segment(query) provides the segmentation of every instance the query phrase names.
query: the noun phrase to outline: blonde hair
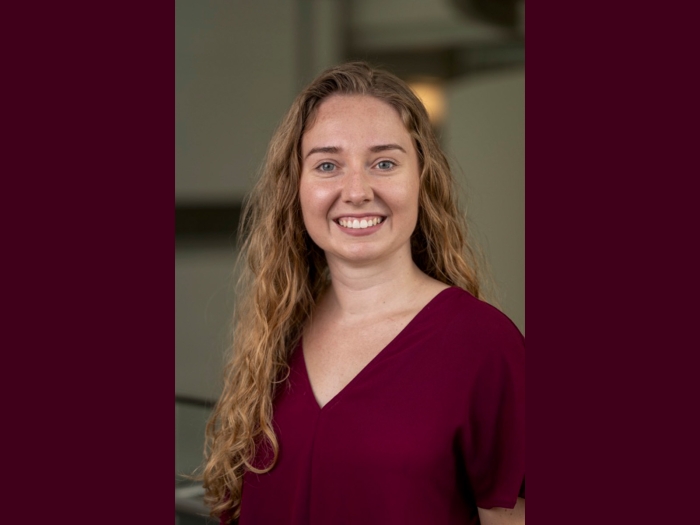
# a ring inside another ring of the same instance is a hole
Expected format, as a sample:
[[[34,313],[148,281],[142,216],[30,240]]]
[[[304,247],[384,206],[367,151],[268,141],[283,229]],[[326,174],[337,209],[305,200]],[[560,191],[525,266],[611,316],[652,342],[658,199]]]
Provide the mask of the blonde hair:
[[[288,371],[288,360],[300,337],[302,328],[329,279],[324,255],[305,232],[298,195],[301,166],[301,137],[312,124],[316,109],[323,100],[333,94],[368,95],[384,101],[397,110],[414,141],[420,164],[419,212],[417,225],[411,240],[414,263],[426,274],[446,284],[462,288],[482,299],[476,252],[467,240],[467,225],[456,204],[454,183],[450,168],[432,128],[424,106],[405,83],[394,75],[360,62],[353,62],[329,69],[317,77],[295,100],[270,142],[260,178],[244,206],[239,236],[242,241],[240,257],[241,268],[234,325],[232,354],[225,370],[224,388],[206,428],[206,462],[203,474],[206,501],[213,515],[234,519],[239,516],[243,476],[246,470],[258,473],[268,472],[276,463],[279,447],[272,425],[273,399],[278,385],[285,381]]]

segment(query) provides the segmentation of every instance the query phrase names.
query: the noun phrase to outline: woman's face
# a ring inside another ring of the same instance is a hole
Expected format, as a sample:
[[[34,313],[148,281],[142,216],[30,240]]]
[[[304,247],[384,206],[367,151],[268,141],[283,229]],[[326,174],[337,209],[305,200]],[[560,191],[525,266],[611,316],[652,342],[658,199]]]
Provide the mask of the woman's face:
[[[305,226],[311,238],[325,252],[329,263],[334,259],[357,263],[379,262],[394,257],[411,257],[410,238],[417,224],[419,189],[419,162],[413,142],[396,109],[385,102],[370,96],[352,95],[333,95],[324,100],[317,109],[312,125],[303,136],[301,145],[302,163],[299,196]]]

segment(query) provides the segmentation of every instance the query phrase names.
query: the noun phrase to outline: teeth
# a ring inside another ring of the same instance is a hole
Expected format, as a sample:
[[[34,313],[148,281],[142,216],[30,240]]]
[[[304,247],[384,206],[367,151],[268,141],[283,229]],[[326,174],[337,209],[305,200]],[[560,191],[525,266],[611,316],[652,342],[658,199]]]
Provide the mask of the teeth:
[[[381,222],[382,222],[382,218],[378,217],[367,219],[368,218],[357,219],[346,219],[342,218],[337,221],[342,226],[347,228],[360,229],[364,229],[376,225]]]

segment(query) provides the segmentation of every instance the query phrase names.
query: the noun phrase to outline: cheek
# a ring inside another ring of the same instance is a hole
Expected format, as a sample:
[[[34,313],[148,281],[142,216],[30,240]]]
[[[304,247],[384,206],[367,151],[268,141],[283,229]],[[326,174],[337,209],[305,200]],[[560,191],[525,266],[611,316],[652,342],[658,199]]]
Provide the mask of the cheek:
[[[416,183],[409,185],[405,188],[405,192],[402,196],[402,210],[408,221],[413,225],[414,230],[418,220],[420,201],[420,193],[419,184],[416,180]]]
[[[300,185],[299,196],[302,213],[305,222],[308,228],[310,222],[325,218],[328,212],[330,204],[332,200],[330,193],[327,189],[316,185],[302,181]]]
[[[419,187],[417,181],[415,184],[411,183],[397,188],[392,192],[391,199],[397,209],[404,213],[417,215],[419,204]]]

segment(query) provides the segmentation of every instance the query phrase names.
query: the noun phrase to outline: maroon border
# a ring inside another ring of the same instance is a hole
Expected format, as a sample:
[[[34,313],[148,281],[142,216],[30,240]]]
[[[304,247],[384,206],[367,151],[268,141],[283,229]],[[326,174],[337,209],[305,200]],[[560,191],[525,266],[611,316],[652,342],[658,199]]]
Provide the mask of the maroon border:
[[[589,356],[597,351],[588,349],[591,332],[586,330],[591,323],[585,291],[588,285],[590,257],[596,250],[587,249],[597,228],[589,228],[592,213],[581,213],[593,190],[588,183],[591,158],[585,155],[592,130],[585,124],[591,98],[582,97],[589,81],[579,62],[581,47],[569,33],[578,23],[572,15],[573,7],[559,7],[551,3],[539,6],[532,4],[527,5],[526,54],[526,279],[528,410],[527,438],[528,492],[527,514],[529,522],[544,525],[606,523],[596,518],[606,513],[605,503],[591,493],[600,486],[600,473],[587,469],[588,453],[596,449],[590,445],[590,433],[599,431],[598,425],[589,426],[586,402],[593,390],[585,379],[590,370]]]
[[[6,395],[6,478],[12,494],[2,512],[7,523],[43,522],[156,523],[173,520],[174,415],[173,406],[174,378],[174,3],[146,2],[131,6],[85,2],[34,4],[6,9],[3,18],[10,56],[3,75],[11,93],[5,99],[3,122],[12,132],[3,179],[7,231],[5,256],[13,265],[5,271],[4,299],[12,308],[2,346],[12,366],[3,366]]]
[[[697,500],[700,437],[697,426],[697,276],[697,192],[682,181],[696,179],[697,159],[682,159],[686,152],[696,158],[697,124],[688,114],[698,98],[688,79],[693,70],[692,24],[696,17],[677,10],[643,10],[624,3],[588,7],[551,2],[527,5],[526,172],[526,260],[528,372],[528,519],[537,524],[646,523],[683,523],[695,520],[697,512],[689,503]]]
[[[107,88],[105,93],[96,92],[92,101],[102,114],[98,143],[107,145],[106,152],[97,147],[91,164],[99,167],[93,175],[101,178],[99,198],[95,200],[103,224],[95,225],[101,240],[101,257],[96,259],[91,280],[104,285],[95,291],[104,298],[98,315],[103,321],[92,337],[102,357],[97,377],[100,385],[96,411],[106,405],[108,412],[102,416],[106,450],[94,450],[107,459],[100,478],[110,480],[98,490],[123,504],[109,504],[109,512],[104,512],[104,504],[93,504],[95,514],[103,509],[100,522],[129,523],[157,523],[173,520],[174,424],[173,396],[174,390],[174,164],[175,106],[174,77],[175,7],[173,3],[146,2],[117,13],[120,8],[113,6],[109,14],[109,29],[103,52],[94,57],[104,74],[101,84]],[[100,374],[109,369],[109,380],[103,384]]]

